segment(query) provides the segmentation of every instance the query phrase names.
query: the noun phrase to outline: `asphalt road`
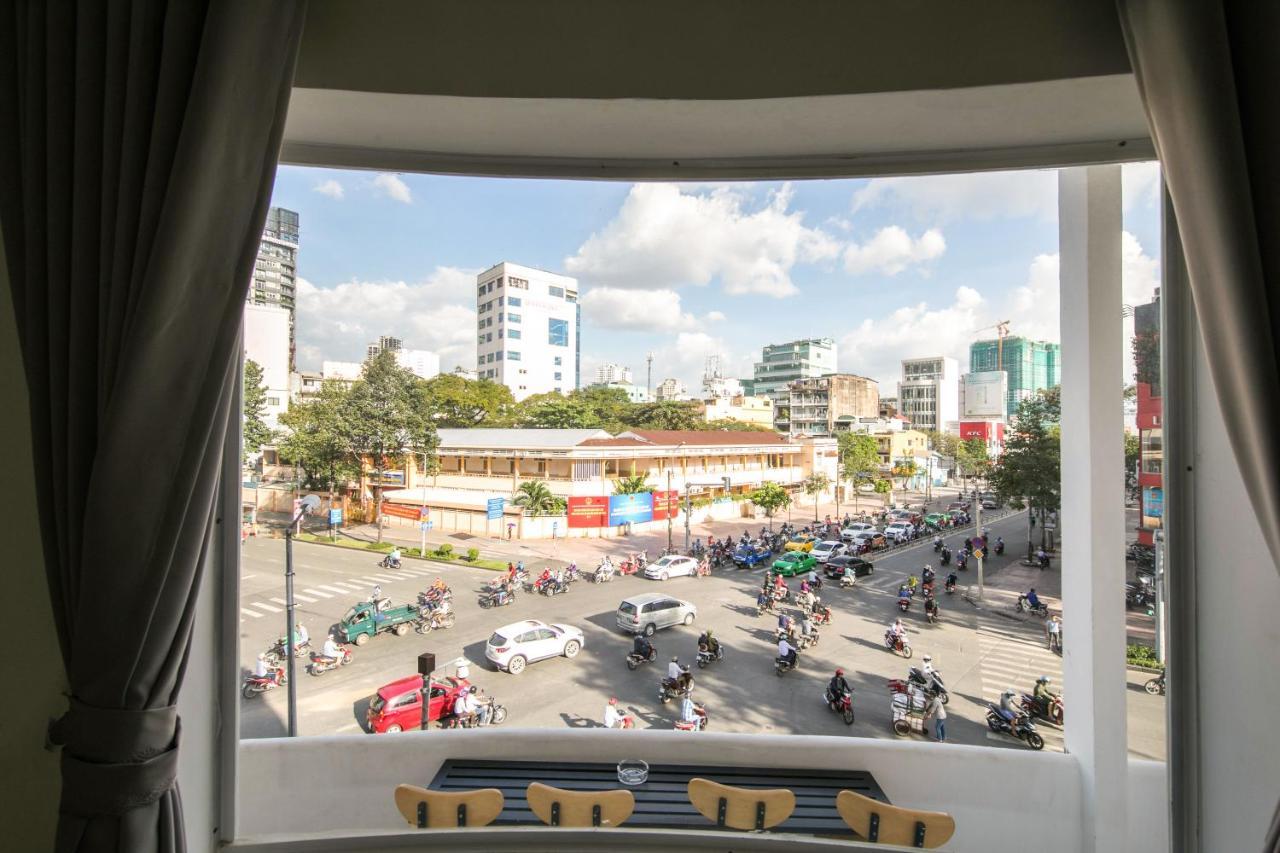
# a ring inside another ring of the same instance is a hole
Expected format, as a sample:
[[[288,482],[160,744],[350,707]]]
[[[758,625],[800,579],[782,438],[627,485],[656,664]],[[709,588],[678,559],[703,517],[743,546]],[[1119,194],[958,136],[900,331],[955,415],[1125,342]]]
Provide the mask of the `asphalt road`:
[[[712,627],[727,649],[726,659],[696,673],[695,698],[707,704],[715,730],[839,734],[893,738],[886,679],[904,676],[909,663],[882,647],[883,631],[896,615],[895,589],[907,574],[936,559],[928,542],[878,558],[875,573],[848,591],[825,585],[822,598],[833,610],[833,624],[823,629],[820,645],[802,653],[799,669],[780,678],[773,675],[773,616],[756,617],[753,605],[761,571],[722,569],[708,579],[678,578],[662,583],[629,576],[601,586],[580,582],[567,594],[550,598],[524,594],[510,607],[480,610],[474,591],[495,574],[462,566],[408,561],[400,573],[377,569],[378,553],[295,544],[297,613],[318,645],[328,627],[377,583],[394,602],[410,601],[441,574],[455,591],[456,628],[427,635],[381,636],[354,650],[353,664],[317,678],[297,673],[299,734],[361,733],[368,701],[379,686],[415,671],[417,653],[431,650],[441,664],[463,656],[471,661],[471,680],[510,709],[508,725],[540,727],[596,726],[611,694],[646,727],[670,728],[677,709],[657,701],[658,664],[628,671],[623,663],[630,638],[615,628],[614,611],[623,596],[659,589],[698,605],[698,621],[691,627],[666,629],[655,637],[662,667],[673,653],[692,663],[699,630]],[[1000,591],[1002,574],[1018,582],[1014,557],[989,562],[987,597],[982,608],[944,594],[940,625],[928,626],[917,606],[905,618],[916,657],[930,652],[952,691],[947,728],[949,741],[1026,748],[985,728],[983,701],[995,699],[1006,686],[1029,691],[1037,675],[1047,674],[1061,686],[1061,659],[1045,650],[1041,620],[1012,613],[1013,590]],[[240,634],[242,666],[251,669],[256,653],[284,633],[284,542],[252,538],[244,545]],[[586,632],[585,648],[575,660],[559,658],[533,663],[519,677],[496,671],[484,659],[484,642],[496,627],[525,618],[572,624]],[[1131,673],[1129,710],[1132,754],[1150,758],[1163,758],[1163,699],[1141,692],[1142,674]],[[242,737],[272,737],[285,733],[286,691],[278,689],[242,702]],[[825,682],[840,665],[855,688],[856,723],[846,727],[821,701]],[[993,522],[992,530],[1012,542],[1023,526],[1019,515]],[[1061,749],[1061,733],[1048,724],[1039,726],[1049,749]]]

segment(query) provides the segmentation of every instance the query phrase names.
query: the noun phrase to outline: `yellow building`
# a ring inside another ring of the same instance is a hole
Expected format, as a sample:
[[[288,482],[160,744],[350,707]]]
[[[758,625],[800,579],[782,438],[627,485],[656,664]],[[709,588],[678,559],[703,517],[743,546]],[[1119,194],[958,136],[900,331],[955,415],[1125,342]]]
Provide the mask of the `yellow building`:
[[[740,395],[730,397],[718,397],[699,402],[701,413],[706,422],[729,419],[774,429],[774,402],[770,398]]]
[[[928,439],[924,433],[916,430],[904,429],[902,430],[890,430],[874,434],[881,465],[887,468],[905,459],[915,459],[928,455]]]

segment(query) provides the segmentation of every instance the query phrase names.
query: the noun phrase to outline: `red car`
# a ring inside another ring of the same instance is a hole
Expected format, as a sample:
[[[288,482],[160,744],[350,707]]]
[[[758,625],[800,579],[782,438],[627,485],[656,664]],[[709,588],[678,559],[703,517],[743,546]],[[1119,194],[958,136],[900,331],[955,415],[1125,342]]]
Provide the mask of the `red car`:
[[[392,733],[423,728],[423,714],[422,709],[424,677],[420,675],[410,675],[379,688],[366,713],[369,733]],[[454,704],[459,694],[470,686],[469,680],[453,677],[446,677],[442,679],[430,679],[427,722],[434,722],[451,715]]]

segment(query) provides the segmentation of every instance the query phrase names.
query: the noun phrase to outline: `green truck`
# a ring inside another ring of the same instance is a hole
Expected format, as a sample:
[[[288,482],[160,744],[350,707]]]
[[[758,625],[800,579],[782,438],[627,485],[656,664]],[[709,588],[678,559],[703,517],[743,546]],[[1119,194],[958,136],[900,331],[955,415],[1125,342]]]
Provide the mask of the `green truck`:
[[[366,601],[352,606],[343,616],[338,626],[342,642],[363,645],[372,637],[380,633],[393,632],[398,636],[405,636],[421,616],[419,608],[416,604],[406,604],[398,606],[386,606],[379,611],[374,602]]]

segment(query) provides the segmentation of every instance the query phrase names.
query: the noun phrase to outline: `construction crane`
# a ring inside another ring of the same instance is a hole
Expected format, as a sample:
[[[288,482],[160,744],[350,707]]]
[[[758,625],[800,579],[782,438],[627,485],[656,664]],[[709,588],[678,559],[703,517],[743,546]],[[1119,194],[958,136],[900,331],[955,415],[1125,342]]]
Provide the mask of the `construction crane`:
[[[1003,341],[1005,337],[1009,335],[1010,321],[1001,321],[989,326],[974,330],[972,334],[977,334],[992,329],[996,330],[997,336],[997,371],[1003,371]]]

